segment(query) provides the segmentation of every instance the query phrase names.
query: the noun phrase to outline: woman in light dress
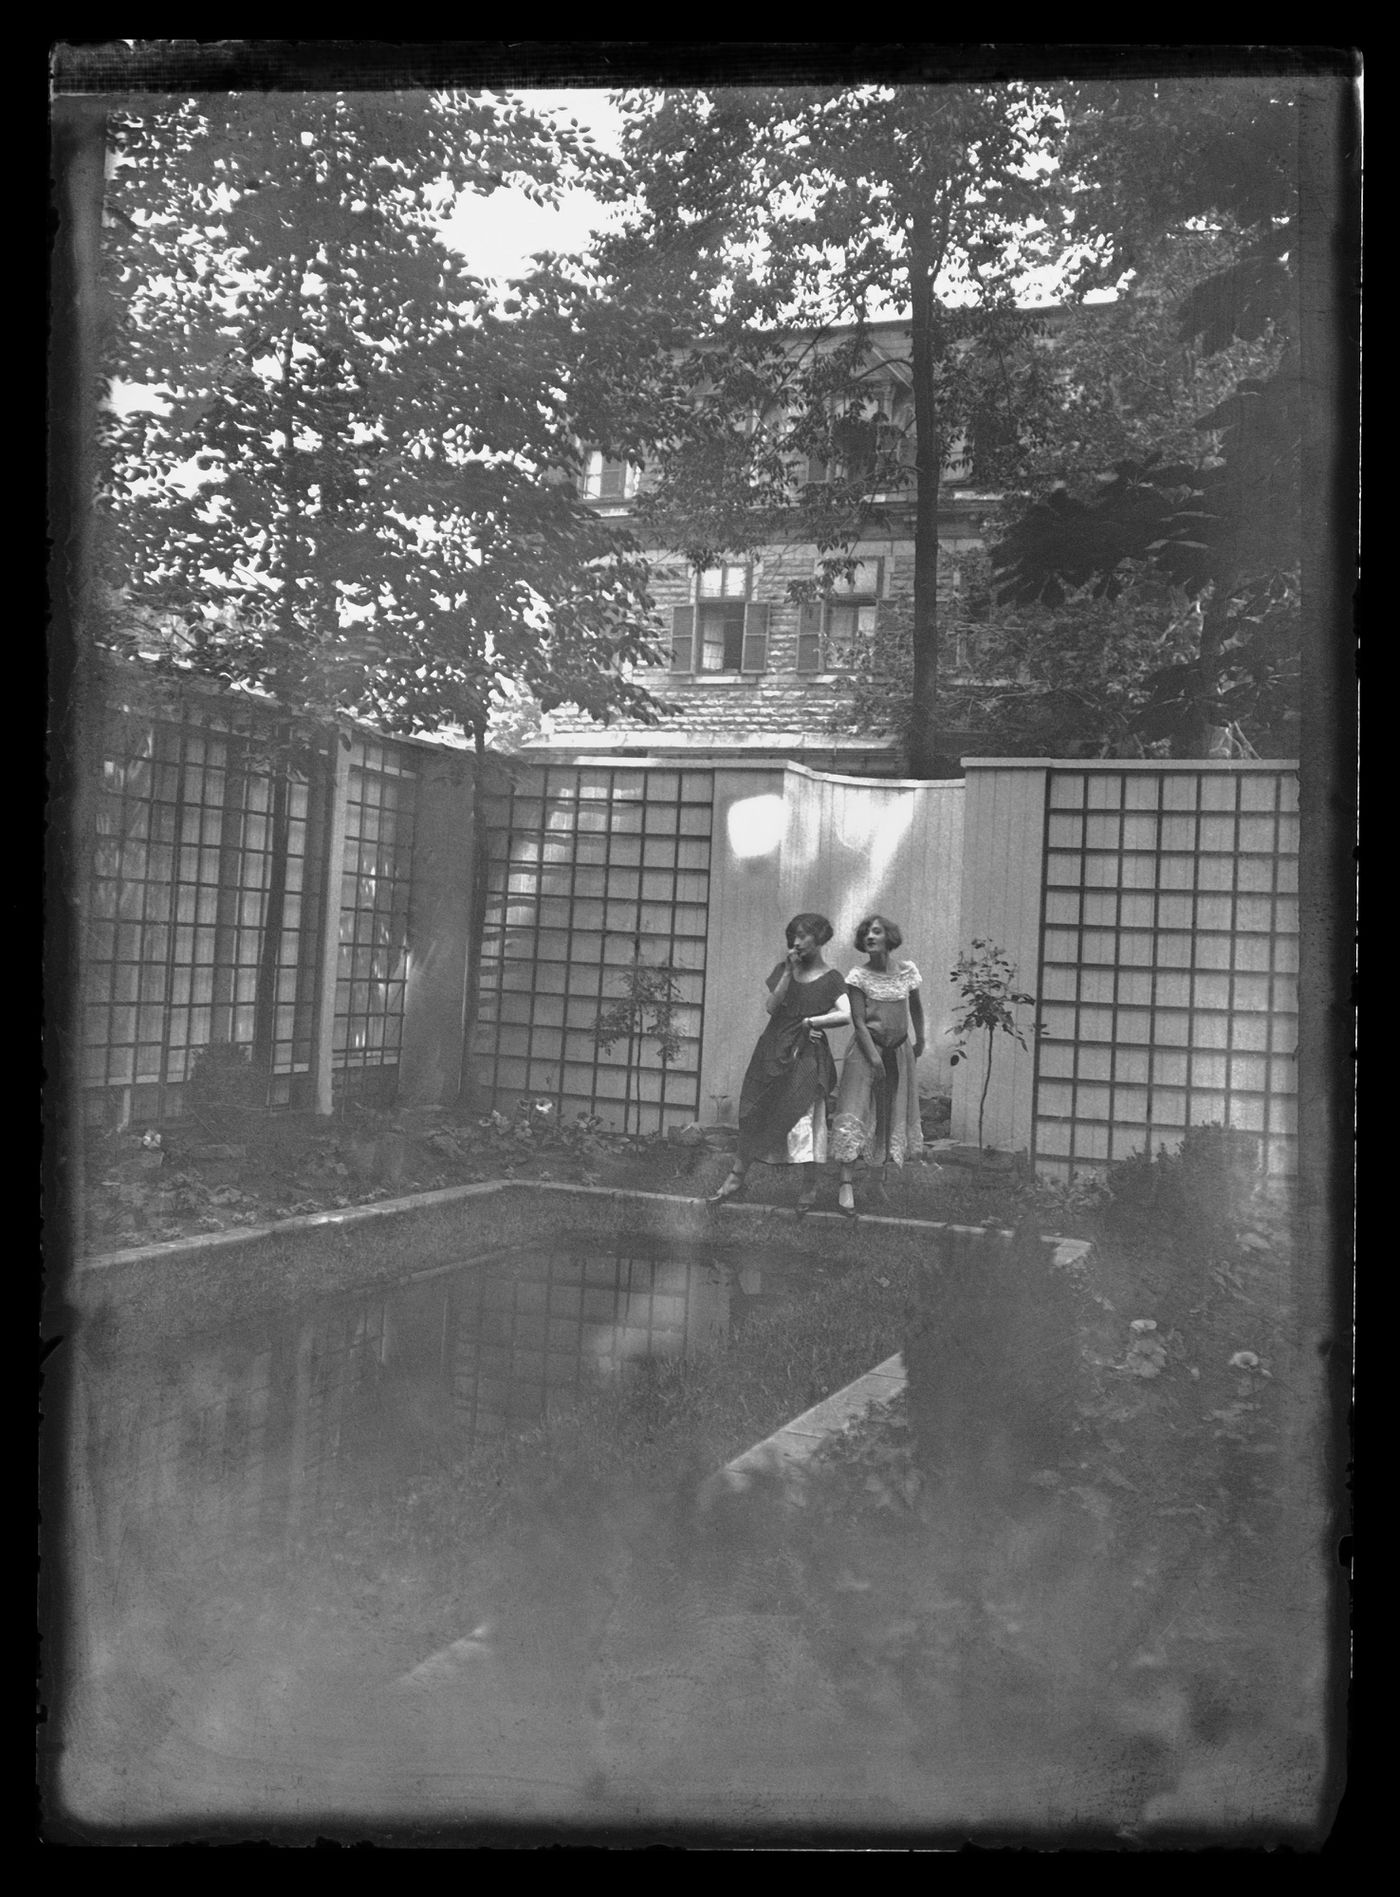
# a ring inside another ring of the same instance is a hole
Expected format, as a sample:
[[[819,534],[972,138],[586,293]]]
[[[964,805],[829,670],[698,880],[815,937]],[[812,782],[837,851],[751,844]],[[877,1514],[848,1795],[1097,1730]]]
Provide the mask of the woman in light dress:
[[[715,1204],[740,1195],[751,1163],[807,1165],[807,1187],[797,1202],[799,1211],[808,1211],[815,1202],[818,1167],[828,1158],[827,1099],[836,1082],[835,1064],[826,1039],[827,1028],[849,1025],[852,1011],[841,973],[826,963],[821,950],[832,937],[833,927],[824,916],[807,912],[794,917],[786,929],[787,953],[767,977],[764,1005],[769,1019],[753,1053],[741,1090],[737,1148],[732,1170],[712,1199]]]
[[[898,924],[877,913],[859,923],[854,946],[868,957],[865,966],[853,969],[846,980],[852,1013],[853,1039],[843,1064],[832,1127],[831,1155],[842,1167],[837,1209],[849,1218],[856,1215],[853,1180],[856,1165],[900,1164],[923,1149],[915,1066],[924,1049],[924,1020],[920,992],[921,978],[915,963],[894,958],[903,938]]]

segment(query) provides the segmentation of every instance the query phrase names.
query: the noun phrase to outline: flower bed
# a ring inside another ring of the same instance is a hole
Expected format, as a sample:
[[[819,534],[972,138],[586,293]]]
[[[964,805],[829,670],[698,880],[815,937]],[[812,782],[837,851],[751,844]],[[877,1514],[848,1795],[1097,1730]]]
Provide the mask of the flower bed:
[[[399,1109],[382,1113],[353,1106],[332,1123],[304,1114],[253,1112],[92,1137],[84,1157],[85,1186],[74,1209],[80,1249],[99,1252],[254,1226],[458,1185],[520,1179],[705,1196],[727,1172],[727,1130],[679,1129],[676,1137],[616,1135],[590,1116],[559,1117],[550,1102],[532,1102],[507,1115],[451,1109]],[[1014,1178],[977,1180],[916,1162],[883,1181],[862,1176],[857,1185],[858,1201],[870,1212],[971,1224],[990,1216],[1014,1219],[1033,1205]],[[800,1181],[763,1168],[754,1173],[748,1196],[755,1204],[793,1204]]]

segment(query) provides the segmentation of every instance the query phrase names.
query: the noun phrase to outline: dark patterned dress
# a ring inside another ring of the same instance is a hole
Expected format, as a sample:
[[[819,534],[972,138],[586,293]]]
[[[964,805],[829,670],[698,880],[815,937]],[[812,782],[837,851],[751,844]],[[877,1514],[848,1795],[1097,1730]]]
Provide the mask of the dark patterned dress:
[[[740,1099],[737,1158],[745,1166],[756,1161],[771,1164],[819,1163],[826,1158],[826,1102],[836,1083],[835,1063],[824,1035],[813,1041],[807,1023],[810,1018],[831,1013],[844,1001],[845,981],[839,971],[830,968],[811,981],[794,980],[758,1041],[743,1082]],[[786,966],[780,962],[766,980],[770,993],[777,988]]]

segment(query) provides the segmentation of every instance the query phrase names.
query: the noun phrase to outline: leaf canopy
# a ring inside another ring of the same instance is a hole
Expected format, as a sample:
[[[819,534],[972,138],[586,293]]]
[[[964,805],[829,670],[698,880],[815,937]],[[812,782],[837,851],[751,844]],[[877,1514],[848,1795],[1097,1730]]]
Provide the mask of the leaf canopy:
[[[105,366],[117,393],[104,438],[104,567],[111,598],[98,635],[113,648],[157,653],[157,663],[265,690],[289,708],[326,715],[352,712],[404,733],[456,724],[480,734],[502,698],[523,687],[544,708],[571,702],[597,717],[657,714],[626,668],[654,658],[647,565],[636,545],[580,502],[570,479],[608,386],[597,359],[603,316],[593,313],[591,351],[534,311],[511,316],[438,236],[455,196],[515,184],[546,201],[593,167],[585,136],[509,101],[479,96],[306,94],[139,101],[113,113],[105,268],[110,319]]]

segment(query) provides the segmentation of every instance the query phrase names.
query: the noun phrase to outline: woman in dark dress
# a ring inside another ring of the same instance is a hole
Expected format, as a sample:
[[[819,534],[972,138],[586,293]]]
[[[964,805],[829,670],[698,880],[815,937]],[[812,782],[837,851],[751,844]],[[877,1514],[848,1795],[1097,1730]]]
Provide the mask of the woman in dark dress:
[[[787,955],[769,974],[764,1004],[770,1018],[752,1056],[741,1090],[737,1149],[732,1171],[712,1200],[717,1203],[740,1194],[751,1163],[807,1165],[808,1187],[798,1200],[799,1209],[806,1210],[815,1202],[818,1169],[827,1157],[827,1099],[837,1080],[825,1029],[850,1023],[851,1007],[840,972],[826,964],[821,951],[834,932],[826,917],[806,913],[794,917],[786,929]]]

